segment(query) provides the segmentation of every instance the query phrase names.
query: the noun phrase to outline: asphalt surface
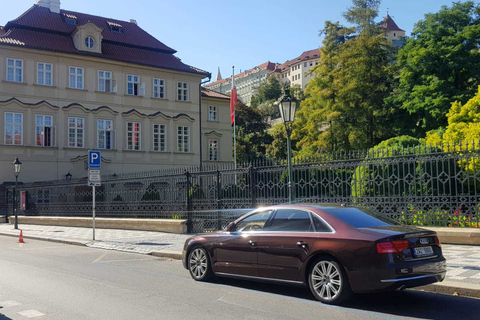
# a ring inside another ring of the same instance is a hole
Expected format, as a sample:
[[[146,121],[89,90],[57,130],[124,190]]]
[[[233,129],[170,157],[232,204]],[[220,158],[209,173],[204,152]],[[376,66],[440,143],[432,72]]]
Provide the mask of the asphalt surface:
[[[314,300],[308,289],[228,279],[220,279],[210,283],[200,283],[192,280],[180,261],[122,252],[31,240],[21,246],[15,238],[0,236],[0,320],[13,319],[230,319],[401,319],[477,319],[480,312],[480,300],[415,291],[387,294],[371,294],[357,295],[344,307],[326,306]]]

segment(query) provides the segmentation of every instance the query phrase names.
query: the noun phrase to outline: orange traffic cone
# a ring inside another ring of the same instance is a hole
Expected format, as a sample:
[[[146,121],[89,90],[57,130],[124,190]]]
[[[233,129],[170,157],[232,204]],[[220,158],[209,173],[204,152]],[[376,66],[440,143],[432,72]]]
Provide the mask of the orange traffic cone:
[[[20,230],[20,234],[18,243],[25,243],[23,237],[23,230]]]

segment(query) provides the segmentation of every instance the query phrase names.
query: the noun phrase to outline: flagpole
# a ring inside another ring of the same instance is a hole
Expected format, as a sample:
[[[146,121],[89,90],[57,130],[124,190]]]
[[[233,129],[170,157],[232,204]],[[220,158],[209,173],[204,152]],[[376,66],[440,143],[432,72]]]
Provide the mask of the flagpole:
[[[235,177],[235,185],[237,185],[237,171],[236,173],[237,167],[237,162],[236,143],[236,119],[235,115],[236,111],[235,110],[235,105],[234,107],[234,147],[234,159]],[[232,66],[232,90],[234,86],[234,66]],[[230,93],[233,94],[233,92]]]

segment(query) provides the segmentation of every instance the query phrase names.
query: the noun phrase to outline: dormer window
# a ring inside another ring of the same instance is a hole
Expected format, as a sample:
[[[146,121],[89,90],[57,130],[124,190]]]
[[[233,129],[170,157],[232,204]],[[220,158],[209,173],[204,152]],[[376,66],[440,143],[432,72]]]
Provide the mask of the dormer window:
[[[122,33],[122,25],[119,24],[114,22],[108,21],[107,24],[108,24],[111,31],[113,32]]]
[[[68,18],[66,18],[65,21],[67,24],[72,25],[76,25],[77,23],[76,19]]]
[[[91,37],[86,37],[85,39],[85,43],[86,47],[90,49],[94,48],[95,44],[95,40]]]

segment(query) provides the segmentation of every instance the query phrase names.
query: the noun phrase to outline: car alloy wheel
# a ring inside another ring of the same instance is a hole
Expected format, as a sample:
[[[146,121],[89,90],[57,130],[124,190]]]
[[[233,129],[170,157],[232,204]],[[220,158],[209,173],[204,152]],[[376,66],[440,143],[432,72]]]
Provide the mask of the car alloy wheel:
[[[203,281],[211,278],[212,273],[210,267],[209,263],[209,259],[206,250],[203,248],[199,247],[192,250],[189,255],[188,259],[188,263],[190,273],[193,279],[199,281]]]
[[[348,281],[344,275],[344,272],[340,265],[335,261],[328,259],[320,259],[315,262],[309,274],[309,284],[312,292],[318,300],[325,303],[334,304],[338,303],[348,297],[350,293],[350,289]]]

